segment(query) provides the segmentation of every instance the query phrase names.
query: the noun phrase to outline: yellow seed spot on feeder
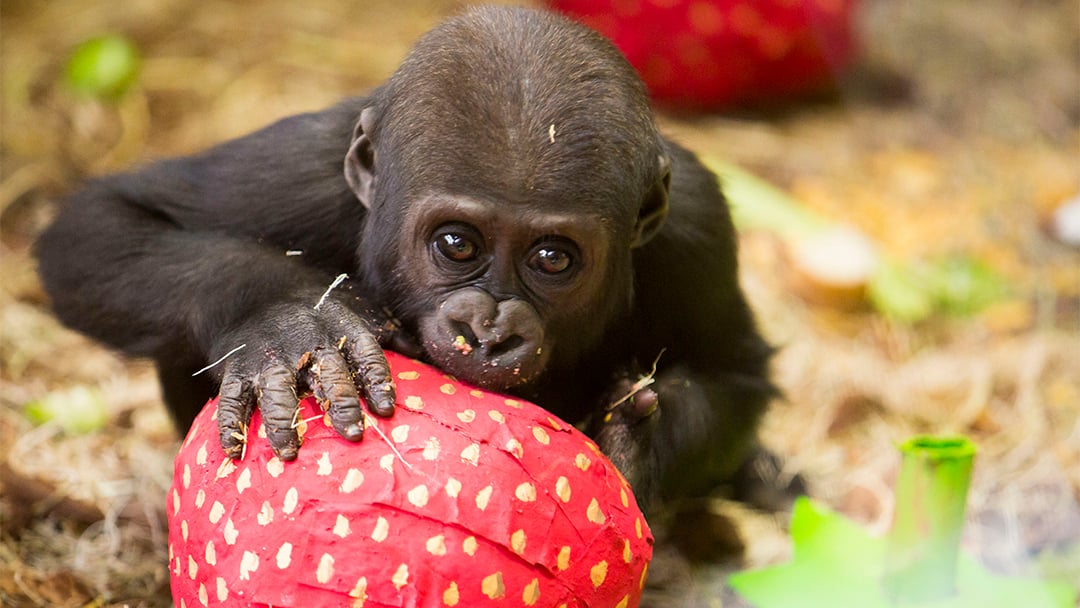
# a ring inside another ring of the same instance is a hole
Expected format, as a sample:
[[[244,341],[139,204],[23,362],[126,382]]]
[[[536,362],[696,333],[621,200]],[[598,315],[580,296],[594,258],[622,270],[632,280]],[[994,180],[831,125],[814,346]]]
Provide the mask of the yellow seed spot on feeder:
[[[240,580],[250,580],[251,574],[257,570],[259,565],[259,555],[251,551],[244,551],[240,564],[239,573]]]
[[[627,608],[628,606],[629,599],[629,595],[625,595],[616,605],[615,608]]]
[[[182,486],[185,490],[190,487],[191,477],[191,470],[189,465],[185,464],[183,469],[182,478]]]
[[[389,523],[385,518],[380,516],[377,519],[375,527],[372,533],[371,538],[377,542],[383,542],[389,536]]]
[[[564,571],[569,567],[571,554],[571,548],[568,546],[561,547],[557,556],[557,561],[556,566],[559,571]]]
[[[395,456],[393,453],[389,453],[382,456],[379,460],[379,468],[389,473],[393,474],[393,464],[395,460]]]
[[[496,410],[489,410],[488,413],[489,418],[490,418],[497,423],[501,424],[505,423],[505,416],[500,412]]]
[[[208,519],[211,524],[217,524],[225,513],[224,506],[219,501],[215,501],[212,505],[209,512]]]
[[[216,577],[216,596],[219,602],[225,602],[228,598],[228,589],[226,581],[223,577]]]
[[[274,513],[273,509],[269,501],[264,501],[261,506],[258,514],[257,515],[257,521],[259,525],[264,526],[268,525],[273,521]]]
[[[440,442],[437,438],[432,436],[425,441],[423,450],[422,451],[422,459],[429,461],[433,461],[437,459],[441,450]]]
[[[276,478],[284,472],[284,464],[277,456],[273,456],[266,462],[266,471],[274,478]]]
[[[568,479],[564,476],[560,476],[557,480],[555,486],[556,494],[564,503],[569,501],[571,497],[571,488]]]
[[[507,451],[515,457],[520,459],[523,455],[523,447],[521,443],[515,438],[510,438],[505,446]]]
[[[204,441],[200,446],[196,454],[196,464],[203,466],[207,463],[208,457],[207,442]]]
[[[350,493],[357,489],[364,481],[364,474],[359,470],[354,468],[350,468],[339,486],[339,491],[343,493]]]
[[[575,457],[574,461],[576,466],[583,471],[587,471],[591,464],[591,460],[583,453],[578,453]]]
[[[460,454],[461,460],[474,466],[477,466],[480,453],[480,448],[479,444],[473,443],[465,448]]]
[[[419,485],[408,492],[407,497],[410,503],[419,508],[425,507],[429,499],[429,491],[425,485]]]
[[[601,509],[597,500],[593,498],[588,505],[586,513],[589,521],[598,525],[604,524],[606,520],[606,516]]]
[[[468,536],[463,542],[462,548],[464,553],[470,556],[474,556],[478,548],[478,542],[475,536]]]
[[[391,431],[390,435],[395,443],[404,443],[408,439],[408,435],[410,430],[410,426],[402,424],[394,427]]]
[[[433,555],[438,556],[442,556],[446,554],[447,550],[444,535],[440,534],[428,539],[425,544],[426,550]]]
[[[451,477],[446,483],[444,488],[448,496],[452,498],[456,498],[460,493],[462,486],[461,482]]]
[[[602,585],[606,578],[608,568],[608,564],[606,560],[602,560],[593,566],[590,570],[590,579],[594,586],[594,587],[598,587]]]
[[[291,556],[293,545],[289,542],[284,542],[279,548],[275,557],[276,564],[279,569],[286,569],[291,563]]]
[[[460,600],[460,594],[458,588],[457,583],[452,581],[443,593],[443,605],[452,607],[457,605]]]
[[[477,508],[484,511],[488,505],[493,492],[493,486],[489,485],[477,492],[475,501]]]
[[[213,541],[212,540],[207,543],[204,553],[204,558],[207,564],[211,566],[216,566],[216,549]]]
[[[621,503],[624,508],[629,508],[629,499],[625,488],[620,487],[620,499]]]
[[[322,476],[329,476],[332,472],[333,468],[330,456],[328,452],[323,452],[317,461],[317,475]]]
[[[635,518],[635,531],[638,539],[641,539],[643,536],[642,523],[640,518]]]
[[[505,595],[505,588],[501,572],[496,572],[482,579],[481,585],[481,589],[484,594],[491,599],[502,599]]]
[[[424,409],[424,404],[423,399],[419,396],[414,395],[410,395],[405,398],[404,403],[405,407],[411,410],[419,411]]]
[[[537,497],[536,487],[531,482],[524,482],[515,487],[515,495],[521,502],[534,502]]]
[[[550,437],[546,430],[538,426],[534,426],[532,429],[532,433],[534,437],[537,441],[543,445],[549,445],[550,441]]]
[[[419,372],[412,370],[400,372],[397,376],[400,380],[417,380],[420,376]]]
[[[198,569],[198,565],[194,557],[189,555],[188,558],[188,570],[189,576],[193,581],[197,574]]]
[[[439,390],[444,394],[449,395],[453,395],[456,393],[456,389],[454,385],[447,383],[442,385],[441,385]]]
[[[237,478],[235,484],[238,494],[242,494],[247,488],[251,487],[251,473],[250,468],[245,467]]]
[[[204,584],[200,583],[198,591],[198,598],[200,602],[204,607],[208,605],[208,593],[206,589]]]
[[[521,409],[522,405],[518,400],[512,399],[505,399],[504,404],[512,408],[517,409]]]
[[[316,579],[319,583],[324,584],[328,583],[332,577],[334,572],[334,558],[327,553],[324,553],[319,560],[316,571]]]
[[[623,556],[624,561],[629,564],[632,560],[633,556],[630,543],[628,539],[624,539]]]
[[[456,414],[458,419],[465,423],[471,423],[475,418],[475,411],[471,409],[467,409],[463,411]]]
[[[527,541],[526,535],[522,529],[517,529],[511,536],[511,548],[516,554],[523,555]]]
[[[344,515],[339,513],[336,518],[335,524],[333,529],[333,533],[341,538],[347,537],[351,532],[349,520]]]
[[[206,494],[204,489],[200,488],[196,495],[195,501],[195,505],[197,509],[201,509],[204,503],[206,498]]]
[[[282,511],[286,514],[292,514],[299,502],[298,490],[294,486],[289,488],[289,489],[286,493],[283,503]]]
[[[563,429],[562,425],[558,421],[553,418],[547,416],[547,421],[549,425],[553,430],[558,431],[562,431]]]
[[[216,472],[216,479],[221,479],[231,474],[237,468],[235,462],[230,458],[226,458],[219,466],[218,470]]]
[[[180,505],[180,498],[178,493],[174,488],[173,492],[172,499],[174,515],[178,514],[179,509]]]
[[[226,520],[223,532],[223,537],[227,544],[234,545],[238,537],[239,533],[231,518]]]
[[[407,565],[403,563],[399,565],[399,566],[391,578],[391,582],[394,584],[395,588],[399,590],[403,587],[408,584],[409,573]]]
[[[540,597],[539,580],[535,578],[523,589],[522,600],[526,606],[532,606],[536,604]]]
[[[367,584],[366,577],[360,577],[354,587],[348,594],[349,598],[353,598],[352,608],[362,608],[366,602],[367,598]]]

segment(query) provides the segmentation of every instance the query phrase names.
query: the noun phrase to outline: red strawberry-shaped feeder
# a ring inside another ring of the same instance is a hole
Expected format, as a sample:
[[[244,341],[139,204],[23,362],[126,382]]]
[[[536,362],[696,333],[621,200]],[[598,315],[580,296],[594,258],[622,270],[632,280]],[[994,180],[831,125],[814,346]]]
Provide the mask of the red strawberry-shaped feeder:
[[[255,414],[246,453],[237,461],[227,459],[218,444],[216,403],[211,402],[198,417],[175,460],[174,482],[168,498],[170,568],[174,601],[181,608],[212,605],[405,607],[422,606],[576,606],[629,607],[638,605],[652,551],[652,536],[625,480],[589,438],[537,406],[463,385],[430,367],[393,353],[387,353],[398,389],[398,410],[391,419],[371,418],[363,443],[351,443],[337,436],[312,398],[301,404],[303,446],[296,461],[284,463],[274,456],[263,436],[259,413]]]
[[[548,0],[549,6],[585,23],[611,39],[638,71],[653,96],[661,104],[680,109],[705,110],[775,101],[826,87],[851,63],[855,51],[852,22],[857,0]]]

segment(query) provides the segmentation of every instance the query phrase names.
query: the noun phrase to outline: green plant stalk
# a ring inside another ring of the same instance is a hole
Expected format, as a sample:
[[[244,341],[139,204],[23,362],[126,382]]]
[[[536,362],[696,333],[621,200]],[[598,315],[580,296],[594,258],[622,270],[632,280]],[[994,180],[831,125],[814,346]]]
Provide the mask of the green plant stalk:
[[[887,540],[883,585],[887,596],[896,604],[914,603],[946,598],[956,593],[956,576],[966,502],[975,451],[974,443],[965,438],[915,437],[901,445],[902,463],[896,486],[894,522]]]

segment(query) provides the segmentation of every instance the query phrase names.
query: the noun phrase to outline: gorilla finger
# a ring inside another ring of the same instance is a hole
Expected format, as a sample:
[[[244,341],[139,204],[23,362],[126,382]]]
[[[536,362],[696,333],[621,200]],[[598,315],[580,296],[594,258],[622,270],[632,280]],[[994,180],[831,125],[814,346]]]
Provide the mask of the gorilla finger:
[[[375,413],[383,417],[393,415],[395,406],[396,392],[385,353],[373,335],[365,332],[358,335],[346,344],[348,356],[357,373],[359,383],[364,392],[368,407]]]
[[[276,361],[270,361],[259,373],[256,387],[258,404],[262,414],[263,424],[272,449],[281,460],[289,461],[296,459],[300,441],[294,425],[298,409],[298,399],[295,392],[295,379],[293,371],[287,366]]]
[[[217,422],[221,447],[229,458],[239,458],[243,453],[247,438],[247,430],[255,404],[255,397],[251,383],[227,369],[223,377],[219,393]]]
[[[308,381],[312,386],[329,418],[334,429],[343,437],[351,441],[360,441],[363,436],[364,427],[359,395],[344,357],[338,351],[325,349],[317,351],[310,369],[310,377]]]

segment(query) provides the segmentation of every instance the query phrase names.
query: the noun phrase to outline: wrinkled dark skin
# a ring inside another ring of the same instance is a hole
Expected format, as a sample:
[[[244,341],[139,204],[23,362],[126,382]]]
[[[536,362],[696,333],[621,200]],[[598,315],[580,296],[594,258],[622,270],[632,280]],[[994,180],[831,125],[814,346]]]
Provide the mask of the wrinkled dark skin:
[[[103,177],[76,191],[38,244],[40,272],[61,320],[127,353],[156,360],[167,406],[183,432],[208,398],[219,393],[221,447],[239,457],[253,408],[260,407],[274,452],[287,461],[300,449],[293,425],[299,395],[315,393],[343,438],[359,441],[364,431],[363,401],[376,416],[392,415],[395,394],[382,348],[393,348],[429,361],[466,382],[531,399],[568,421],[584,424],[626,475],[645,506],[708,495],[755,453],[755,427],[774,390],[766,372],[771,349],[760,336],[737,280],[735,234],[717,181],[691,153],[658,135],[641,82],[614,47],[590,31],[544,13],[488,7],[450,21],[421,39],[396,73],[367,97],[350,99],[322,112],[295,116],[193,156],[161,161],[126,174]],[[191,374],[243,344],[242,348],[202,374]],[[657,361],[655,376],[647,387],[637,382]],[[349,280],[327,292],[340,273]]]

